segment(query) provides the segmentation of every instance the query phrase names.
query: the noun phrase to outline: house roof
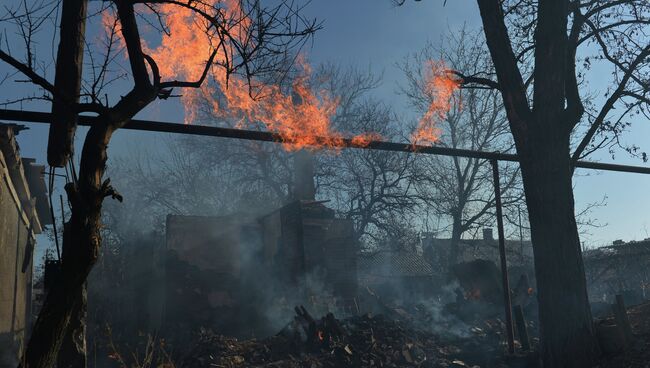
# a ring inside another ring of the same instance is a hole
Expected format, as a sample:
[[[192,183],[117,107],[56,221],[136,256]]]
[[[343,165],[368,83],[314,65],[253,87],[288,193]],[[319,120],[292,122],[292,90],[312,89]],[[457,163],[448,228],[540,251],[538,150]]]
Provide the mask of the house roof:
[[[421,255],[415,252],[403,251],[382,251],[378,252],[359,255],[358,264],[359,273],[371,276],[394,277],[424,277],[433,275],[433,269],[431,265],[423,259]]]
[[[601,247],[593,249],[589,249],[585,251],[583,256],[586,262],[592,262],[609,261],[614,258],[629,258],[634,257],[646,259],[650,256],[650,239],[643,239],[645,240],[638,241],[622,242],[618,244]]]
[[[460,249],[459,260],[469,261],[475,259],[491,259],[498,258],[498,248],[499,250],[498,240],[494,239],[460,239]],[[505,239],[505,245],[506,251],[509,257],[519,257],[523,255],[526,259],[532,259],[533,255],[532,248],[532,244],[530,240],[511,240]],[[424,247],[431,246],[436,251],[444,253],[449,249],[451,243],[451,239],[445,238],[426,238]]]

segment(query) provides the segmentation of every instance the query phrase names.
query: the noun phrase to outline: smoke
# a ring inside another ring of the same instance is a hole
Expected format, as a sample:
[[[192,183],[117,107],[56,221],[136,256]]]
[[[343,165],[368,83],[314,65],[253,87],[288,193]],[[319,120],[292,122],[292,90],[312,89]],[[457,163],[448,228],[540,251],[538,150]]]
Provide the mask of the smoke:
[[[295,278],[281,270],[283,264],[279,262],[272,265],[263,261],[261,256],[262,246],[259,241],[249,241],[242,244],[241,294],[242,300],[241,304],[246,306],[246,310],[241,312],[250,316],[255,316],[255,325],[250,324],[243,329],[255,330],[258,338],[278,333],[282,329],[295,317],[294,307],[303,305],[315,317],[331,312],[338,317],[347,317],[350,312],[341,306],[340,299],[335,295],[332,285],[327,284],[327,271],[319,266]]]
[[[445,282],[445,276],[427,264],[419,253],[412,251],[392,251],[383,251],[364,256],[360,262],[360,275],[361,289],[367,290],[362,306],[365,311],[387,314],[391,317],[404,320],[416,327],[444,338],[453,339],[469,337],[471,333],[471,326],[465,321],[459,317],[463,305],[467,304],[462,291],[460,283],[456,280]]]
[[[428,330],[442,337],[452,339],[469,337],[471,333],[471,327],[450,311],[448,307],[458,302],[460,285],[456,280],[440,288],[440,294],[436,297],[423,300],[417,304],[417,308],[421,310],[426,317],[425,319]]]

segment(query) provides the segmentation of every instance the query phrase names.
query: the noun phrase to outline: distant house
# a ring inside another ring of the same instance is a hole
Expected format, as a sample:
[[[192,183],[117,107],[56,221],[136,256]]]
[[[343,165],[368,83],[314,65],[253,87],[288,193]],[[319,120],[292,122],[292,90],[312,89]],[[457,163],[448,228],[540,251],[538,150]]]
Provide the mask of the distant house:
[[[614,241],[612,245],[586,250],[583,254],[587,282],[590,300],[598,302],[611,302],[615,294],[623,294],[627,304],[635,304],[650,298],[650,238],[639,241],[624,242],[620,240]]]
[[[491,261],[498,265],[500,264],[500,258],[498,245],[498,241],[494,236],[491,228],[484,228],[482,239],[461,239],[457,263],[468,262],[479,259]],[[445,238],[438,238],[431,234],[426,234],[421,238],[423,252],[425,259],[434,266],[434,268],[446,269],[448,261],[447,261],[450,249],[451,239]],[[513,240],[505,239],[506,255],[509,267],[519,266],[528,267],[532,267],[533,261],[532,241],[528,240]]]
[[[0,124],[0,367],[15,367],[17,358],[21,355],[30,330],[32,310],[32,290],[33,256],[35,244],[35,235],[41,233],[45,225],[51,224],[45,182],[43,178],[44,166],[35,165],[33,159],[21,158],[15,137],[20,130],[20,126],[5,124]]]
[[[361,253],[358,258],[358,275],[360,288],[368,287],[374,292],[386,299],[417,300],[421,297],[429,294],[436,283],[434,269],[418,252],[405,250],[396,250],[394,251],[381,251],[370,253]]]

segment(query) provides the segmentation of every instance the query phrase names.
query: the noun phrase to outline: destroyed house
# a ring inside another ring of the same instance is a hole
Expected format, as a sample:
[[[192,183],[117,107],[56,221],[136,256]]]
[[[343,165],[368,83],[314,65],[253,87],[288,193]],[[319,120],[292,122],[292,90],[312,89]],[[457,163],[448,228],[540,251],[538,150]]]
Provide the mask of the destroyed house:
[[[44,166],[36,165],[34,160],[20,157],[16,136],[23,127],[7,124],[0,124],[0,291],[0,367],[13,365],[21,354],[29,334],[33,313],[32,306],[33,258],[36,242],[35,236],[43,231],[43,227],[51,223],[45,183],[43,176]]]
[[[224,332],[235,334],[253,330],[264,323],[255,321],[262,318],[259,310],[264,304],[277,303],[276,299],[314,301],[327,297],[330,303],[342,305],[351,304],[356,294],[356,252],[351,221],[334,218],[334,213],[317,201],[295,201],[261,217],[253,217],[237,215],[216,217],[206,216],[167,216],[166,259],[163,268],[165,288],[163,325],[176,330],[191,329],[198,326],[209,327]],[[318,279],[318,288],[305,287],[309,282]]]
[[[259,232],[253,222],[243,221],[237,216],[216,217],[210,216],[187,216],[169,215],[167,219],[166,232],[166,252],[161,263],[164,287],[162,324],[164,329],[178,334],[189,333],[199,327],[211,328],[226,333],[234,334],[238,332],[238,310],[242,305],[239,296],[242,273],[242,261],[247,256],[243,251],[242,243],[246,234],[255,234]]]
[[[334,211],[326,207],[321,202],[300,200],[293,202],[259,219],[263,236],[263,247],[265,255],[265,261],[271,264],[276,274],[293,284],[298,283],[307,276],[322,277],[330,292],[340,299],[341,303],[349,303],[357,294],[357,272],[356,258],[357,248],[354,241],[352,222],[348,220],[335,218]]]

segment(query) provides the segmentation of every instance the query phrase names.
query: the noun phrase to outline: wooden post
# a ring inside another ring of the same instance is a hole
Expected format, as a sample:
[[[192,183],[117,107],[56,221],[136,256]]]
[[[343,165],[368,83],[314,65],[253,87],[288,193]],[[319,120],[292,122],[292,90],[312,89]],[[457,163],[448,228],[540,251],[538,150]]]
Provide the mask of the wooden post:
[[[516,325],[519,338],[523,351],[530,351],[530,342],[525,318],[522,306],[521,305],[517,305],[513,307]]]
[[[495,194],[495,201],[496,211],[499,242],[499,248],[502,278],[502,284],[504,296],[505,319],[508,350],[510,354],[514,354],[514,339],[513,322],[511,300],[507,264],[505,245],[505,240],[502,209],[498,161],[495,159],[490,160],[493,171],[493,182]]]
[[[634,339],[630,323],[627,315],[627,311],[624,302],[623,296],[619,294],[615,296],[616,300],[616,303],[612,305],[613,310],[616,321],[622,330],[625,336],[626,342],[629,345]]]

